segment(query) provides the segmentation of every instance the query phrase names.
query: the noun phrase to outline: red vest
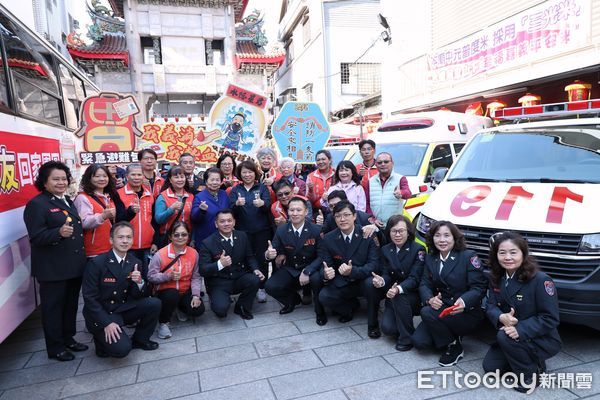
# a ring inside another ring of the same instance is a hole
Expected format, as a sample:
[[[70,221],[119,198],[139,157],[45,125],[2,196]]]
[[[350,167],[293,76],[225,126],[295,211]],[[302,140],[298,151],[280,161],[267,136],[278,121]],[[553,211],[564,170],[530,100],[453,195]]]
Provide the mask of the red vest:
[[[164,271],[161,270],[170,263],[176,256],[171,243],[158,251],[160,258],[160,270],[164,273],[168,273],[176,271],[181,271],[181,278],[177,281],[172,280],[167,282],[162,283],[156,286],[157,291],[176,288],[182,295],[190,289],[193,272],[197,265],[198,259],[198,254],[196,250],[191,247],[187,246],[182,255],[171,267]]]
[[[140,210],[139,212],[130,222],[134,230],[134,237],[132,249],[146,249],[151,247],[154,233],[154,229],[151,224],[152,220],[152,215],[154,200],[152,193],[148,187],[142,185],[143,193],[142,197],[139,198]],[[125,208],[127,208],[136,201],[138,201],[137,193],[134,192],[128,184],[118,190],[120,197],[124,204]]]
[[[312,204],[314,210],[318,210],[321,206],[320,200],[324,193],[328,191],[332,183],[334,175],[334,170],[330,168],[330,172],[328,176],[323,176],[318,169],[308,175],[307,180],[307,188],[308,196]],[[308,189],[308,185],[309,179],[314,185],[313,190]]]
[[[105,253],[111,249],[111,245],[109,240],[110,236],[110,231],[112,224],[110,220],[106,219],[100,226],[92,229],[84,229],[83,233],[84,235],[84,244],[86,256],[90,257]],[[100,214],[105,210],[102,206],[88,194],[82,192],[78,194],[85,197],[91,205],[93,214]],[[106,206],[108,208],[115,208],[115,204],[111,198]],[[105,198],[99,198],[100,201],[105,201]]]
[[[185,222],[188,228],[188,232],[192,232],[191,212],[193,201],[194,196],[190,193],[185,192],[184,196],[186,197],[184,204],[183,210],[179,216],[178,220]],[[165,201],[167,208],[179,200],[177,195],[169,188],[162,192],[161,195]],[[174,212],[165,223],[161,224],[159,229],[161,234],[165,234],[169,228],[173,225],[177,216],[180,212]]]

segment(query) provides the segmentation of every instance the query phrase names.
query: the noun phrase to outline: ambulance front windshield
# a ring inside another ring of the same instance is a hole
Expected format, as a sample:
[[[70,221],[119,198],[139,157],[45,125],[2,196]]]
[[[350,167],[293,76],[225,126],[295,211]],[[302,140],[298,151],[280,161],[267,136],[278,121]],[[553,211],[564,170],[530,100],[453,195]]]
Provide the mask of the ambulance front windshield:
[[[491,132],[477,135],[463,151],[448,177],[447,181],[488,181],[511,182],[555,182],[578,183],[600,183],[600,127],[595,125],[569,128],[562,127],[510,132]]]
[[[428,146],[428,144],[424,143],[377,143],[376,152],[378,154],[385,152],[391,154],[394,164],[394,171],[404,176],[417,176]],[[363,162],[359,151],[357,151],[350,160],[356,165]]]

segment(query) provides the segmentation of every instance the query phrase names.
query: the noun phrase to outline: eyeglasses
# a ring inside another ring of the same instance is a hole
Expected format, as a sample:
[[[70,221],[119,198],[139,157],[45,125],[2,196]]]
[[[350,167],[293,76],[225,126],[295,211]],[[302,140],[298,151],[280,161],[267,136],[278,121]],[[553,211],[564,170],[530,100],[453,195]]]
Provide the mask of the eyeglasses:
[[[141,159],[143,160],[156,160],[156,158],[152,156],[146,156]]]
[[[380,160],[376,161],[376,164],[380,165],[383,164],[387,164],[391,163],[391,160]]]
[[[336,213],[334,217],[336,220],[349,219],[355,214],[349,213]]]
[[[189,236],[189,234],[185,232],[183,233],[174,233],[172,236],[175,238],[185,238]]]
[[[277,195],[278,198],[286,197],[290,195],[291,195],[292,192],[291,191],[287,191],[285,192],[278,192]]]
[[[408,232],[407,229],[391,229],[390,232],[391,235],[395,235],[406,234]]]
[[[219,165],[224,166],[233,166],[233,163],[222,163]]]

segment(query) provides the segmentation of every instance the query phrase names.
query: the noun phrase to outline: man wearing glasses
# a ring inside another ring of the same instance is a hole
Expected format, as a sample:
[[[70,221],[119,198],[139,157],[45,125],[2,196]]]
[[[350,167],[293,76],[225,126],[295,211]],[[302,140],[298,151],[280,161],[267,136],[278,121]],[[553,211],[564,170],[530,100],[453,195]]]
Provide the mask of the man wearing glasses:
[[[365,278],[371,277],[379,262],[380,250],[375,240],[371,237],[364,238],[360,226],[355,224],[357,216],[354,205],[347,201],[342,201],[335,206],[333,213],[337,228],[324,236],[319,247],[319,255],[323,262],[321,273],[323,286],[319,294],[319,300],[322,306],[331,309],[340,315],[339,321],[343,323],[351,321],[355,310],[359,307],[358,297],[364,293]],[[326,319],[323,308],[321,318]]]
[[[284,178],[275,182],[273,185],[277,199],[277,201],[271,204],[271,212],[275,222],[278,226],[288,222],[288,208],[290,200],[297,195],[294,194],[294,184]],[[310,221],[312,220],[312,207],[309,202],[307,209],[307,214],[306,219]],[[303,196],[297,196],[305,199],[307,199]]]
[[[366,193],[368,207],[367,211],[372,213],[376,219],[375,224],[382,230],[390,217],[397,214],[403,214],[404,201],[412,196],[406,177],[394,172],[394,165],[391,153],[383,152],[376,157],[376,163],[378,174],[369,179],[368,189]]]

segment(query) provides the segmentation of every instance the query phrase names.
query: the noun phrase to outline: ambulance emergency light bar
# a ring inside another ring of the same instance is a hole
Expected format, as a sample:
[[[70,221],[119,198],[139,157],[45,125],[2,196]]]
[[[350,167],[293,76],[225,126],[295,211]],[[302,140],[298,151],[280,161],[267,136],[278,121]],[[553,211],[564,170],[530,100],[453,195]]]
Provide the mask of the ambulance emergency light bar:
[[[537,118],[562,117],[572,115],[584,115],[589,114],[596,115],[600,115],[600,99],[594,99],[590,100],[559,103],[543,104],[531,106],[517,107],[512,107],[494,111],[492,118],[503,120],[515,120]]]

